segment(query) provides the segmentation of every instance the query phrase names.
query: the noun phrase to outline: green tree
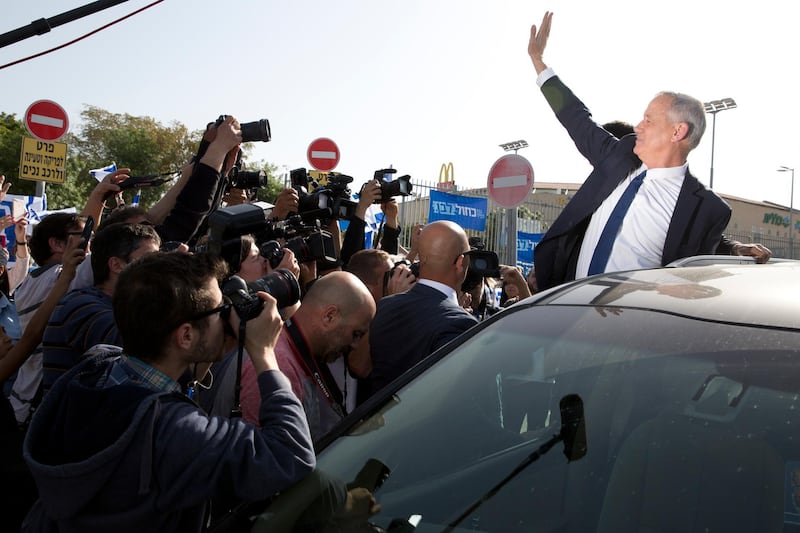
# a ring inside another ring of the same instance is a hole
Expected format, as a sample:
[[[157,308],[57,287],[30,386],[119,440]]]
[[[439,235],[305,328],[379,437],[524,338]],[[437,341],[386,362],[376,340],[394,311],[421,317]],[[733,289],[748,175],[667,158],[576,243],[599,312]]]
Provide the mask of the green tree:
[[[23,122],[17,119],[15,114],[0,113],[0,174],[5,175],[7,179],[13,182],[9,194],[30,195],[35,194],[36,183],[32,181],[18,180],[22,139],[27,133]]]
[[[177,121],[165,126],[151,117],[139,117],[127,114],[117,114],[92,106],[87,106],[81,114],[81,128],[72,140],[77,154],[74,163],[78,170],[77,181],[80,188],[84,182],[90,191],[96,183],[89,173],[91,169],[104,167],[114,161],[119,168],[130,168],[133,176],[153,175],[179,170],[196,151],[201,135],[200,130],[192,131]],[[141,189],[140,205],[148,207],[157,201],[165,191],[166,187]],[[135,189],[123,193],[126,202],[130,202],[135,194]]]

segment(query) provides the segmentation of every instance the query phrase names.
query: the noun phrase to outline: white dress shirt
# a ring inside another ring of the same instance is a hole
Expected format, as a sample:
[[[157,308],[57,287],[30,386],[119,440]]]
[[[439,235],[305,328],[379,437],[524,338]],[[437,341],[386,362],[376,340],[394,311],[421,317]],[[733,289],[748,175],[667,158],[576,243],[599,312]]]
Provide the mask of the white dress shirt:
[[[666,236],[688,166],[686,163],[680,167],[649,169],[623,220],[622,226],[613,246],[605,272],[656,267],[660,266]],[[582,243],[576,270],[576,279],[587,276],[590,263],[601,234],[616,204],[631,180],[647,168],[643,165],[628,175],[602,203],[592,216]]]

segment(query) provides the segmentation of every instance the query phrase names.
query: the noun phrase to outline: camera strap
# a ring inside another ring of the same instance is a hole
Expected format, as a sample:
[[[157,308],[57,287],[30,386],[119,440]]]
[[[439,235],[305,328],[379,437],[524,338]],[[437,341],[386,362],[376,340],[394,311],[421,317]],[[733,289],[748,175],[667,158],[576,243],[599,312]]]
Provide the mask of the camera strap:
[[[296,349],[319,389],[328,401],[335,412],[342,418],[348,414],[344,403],[342,394],[331,373],[330,370],[326,364],[319,364],[311,354],[309,349],[302,334],[292,319],[285,320],[285,327],[291,338]]]

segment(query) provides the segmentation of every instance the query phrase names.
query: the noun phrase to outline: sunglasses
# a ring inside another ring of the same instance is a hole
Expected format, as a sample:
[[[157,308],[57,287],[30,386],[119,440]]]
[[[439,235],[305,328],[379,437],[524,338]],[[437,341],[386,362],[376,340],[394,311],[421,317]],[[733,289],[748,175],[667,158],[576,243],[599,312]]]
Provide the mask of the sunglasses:
[[[232,307],[232,304],[226,296],[223,300],[223,304],[215,308],[197,313],[188,318],[187,321],[196,321],[215,314],[220,313],[221,319],[227,321],[230,316],[230,312]]]

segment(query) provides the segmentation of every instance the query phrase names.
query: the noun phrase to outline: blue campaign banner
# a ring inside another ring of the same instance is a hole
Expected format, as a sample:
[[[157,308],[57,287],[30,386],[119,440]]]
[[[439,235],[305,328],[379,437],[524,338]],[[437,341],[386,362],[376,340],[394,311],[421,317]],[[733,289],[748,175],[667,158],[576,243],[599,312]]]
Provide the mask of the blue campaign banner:
[[[488,204],[488,200],[484,198],[469,197],[432,190],[430,194],[429,222],[440,220],[448,220],[459,224],[462,228],[485,232]]]
[[[534,248],[541,240],[545,233],[533,233],[517,232],[517,265],[523,268],[526,275],[534,265]]]

